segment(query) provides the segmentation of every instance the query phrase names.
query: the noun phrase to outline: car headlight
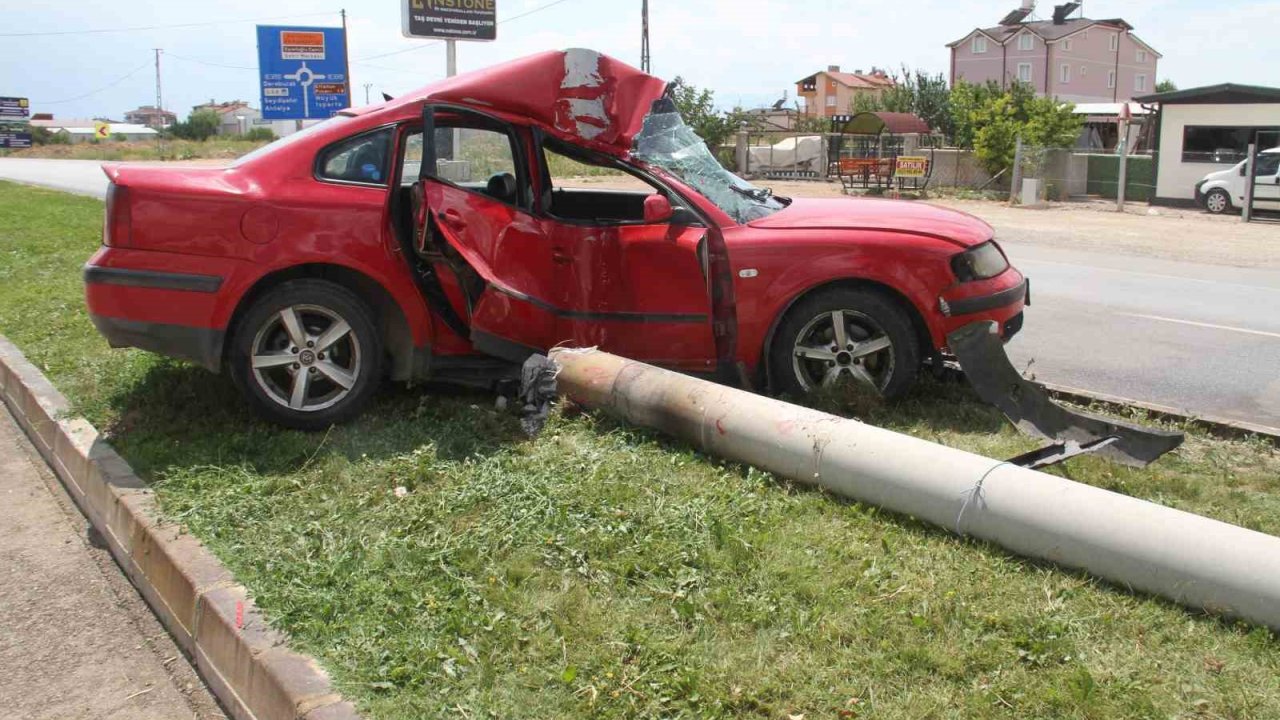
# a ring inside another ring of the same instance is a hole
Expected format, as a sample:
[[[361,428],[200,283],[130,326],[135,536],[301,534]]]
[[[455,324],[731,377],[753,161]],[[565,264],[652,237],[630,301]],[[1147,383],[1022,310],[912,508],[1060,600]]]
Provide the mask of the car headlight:
[[[991,278],[1001,274],[1009,268],[1009,263],[995,241],[989,241],[973,247],[951,258],[951,267],[958,280],[966,282]]]

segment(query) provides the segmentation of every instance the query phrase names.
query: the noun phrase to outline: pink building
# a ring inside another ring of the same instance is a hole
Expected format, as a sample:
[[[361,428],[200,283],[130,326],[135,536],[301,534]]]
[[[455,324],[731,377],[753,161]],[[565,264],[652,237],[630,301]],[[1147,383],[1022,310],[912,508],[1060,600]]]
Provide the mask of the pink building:
[[[1041,95],[1071,102],[1122,102],[1154,91],[1160,54],[1132,33],[1133,28],[1121,18],[1098,20],[1071,16],[1081,5],[1074,2],[1056,6],[1052,20],[1030,20],[1035,2],[1024,2],[1023,7],[1010,13],[997,26],[975,29],[963,38],[947,45],[951,51],[951,80],[953,85],[960,80],[976,84],[994,81],[1005,87],[1016,81],[1029,84]]]

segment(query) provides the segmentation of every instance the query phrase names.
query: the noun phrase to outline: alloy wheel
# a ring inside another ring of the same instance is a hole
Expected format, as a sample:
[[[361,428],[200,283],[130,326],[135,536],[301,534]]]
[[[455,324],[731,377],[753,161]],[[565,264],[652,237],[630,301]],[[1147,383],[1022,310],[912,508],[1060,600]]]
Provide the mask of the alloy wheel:
[[[1227,209],[1228,203],[1227,197],[1222,192],[1211,192],[1205,199],[1207,209],[1212,213],[1222,213]]]
[[[277,404],[295,411],[316,412],[333,406],[348,395],[361,375],[362,363],[358,339],[350,324],[331,309],[317,305],[301,304],[286,307],[267,319],[257,333],[252,344],[251,361],[253,378],[263,392]]]
[[[894,358],[892,342],[883,328],[873,319],[864,313],[852,310],[836,310],[813,317],[798,333],[793,350],[793,368],[796,378],[806,392],[821,387],[832,386],[844,378],[850,378],[881,393],[893,372]]]

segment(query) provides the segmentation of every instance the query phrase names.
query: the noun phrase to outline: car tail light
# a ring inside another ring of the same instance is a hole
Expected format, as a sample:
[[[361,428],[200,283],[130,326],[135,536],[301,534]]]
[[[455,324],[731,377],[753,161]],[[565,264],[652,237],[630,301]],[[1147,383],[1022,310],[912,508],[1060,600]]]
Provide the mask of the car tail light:
[[[128,188],[110,182],[107,190],[103,232],[103,244],[110,247],[124,247],[130,244],[131,236],[131,219]]]

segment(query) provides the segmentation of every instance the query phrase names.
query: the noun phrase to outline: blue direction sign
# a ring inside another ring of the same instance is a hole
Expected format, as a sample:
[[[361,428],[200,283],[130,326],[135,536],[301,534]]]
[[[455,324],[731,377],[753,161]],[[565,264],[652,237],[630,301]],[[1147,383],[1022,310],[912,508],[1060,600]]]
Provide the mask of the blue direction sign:
[[[267,120],[286,119],[324,119],[350,106],[350,94],[346,68],[345,36],[341,28],[257,26],[261,89],[262,117]]]

